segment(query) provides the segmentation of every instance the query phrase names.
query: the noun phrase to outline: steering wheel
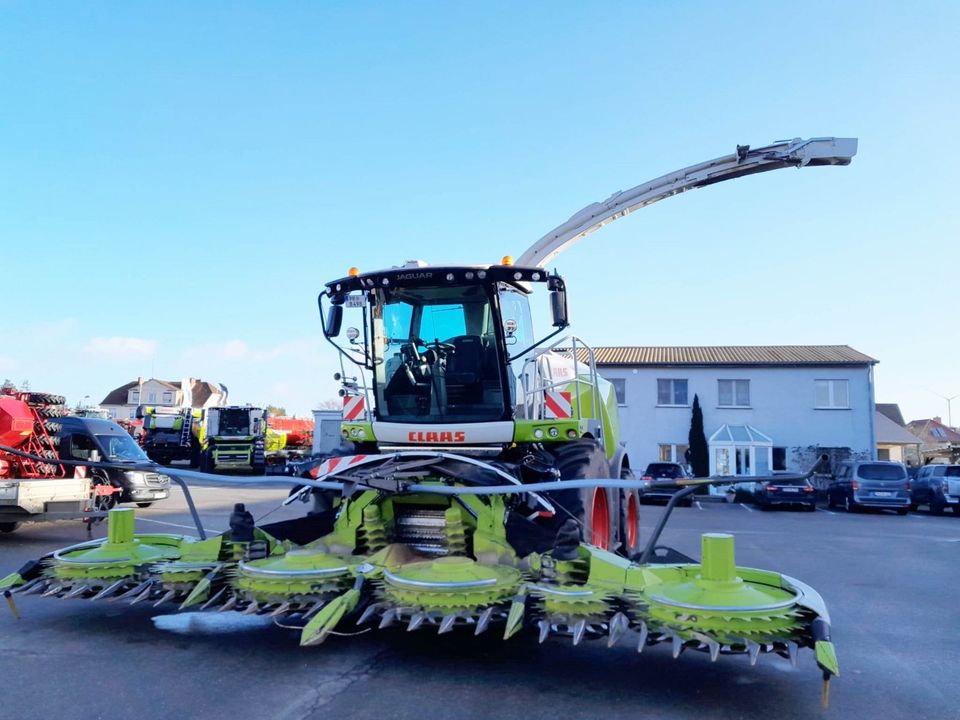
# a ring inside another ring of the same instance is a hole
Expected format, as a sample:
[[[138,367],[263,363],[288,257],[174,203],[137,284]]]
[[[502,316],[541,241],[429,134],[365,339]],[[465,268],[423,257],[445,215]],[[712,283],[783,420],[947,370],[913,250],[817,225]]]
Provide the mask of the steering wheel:
[[[433,340],[435,341],[429,342],[419,341],[426,347],[431,348],[439,352],[453,352],[456,350],[456,346],[452,343],[442,342],[437,339]]]

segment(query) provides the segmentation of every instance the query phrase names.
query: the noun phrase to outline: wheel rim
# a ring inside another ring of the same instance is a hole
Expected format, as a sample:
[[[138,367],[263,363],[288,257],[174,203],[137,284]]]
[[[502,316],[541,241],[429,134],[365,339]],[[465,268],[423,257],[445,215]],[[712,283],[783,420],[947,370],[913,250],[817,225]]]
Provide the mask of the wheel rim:
[[[602,488],[595,491],[593,501],[591,515],[591,541],[593,545],[605,550],[609,549],[610,523],[606,493]]]
[[[638,546],[639,537],[639,524],[638,519],[639,511],[636,496],[630,493],[627,502],[627,526],[626,535],[628,548],[632,550]]]

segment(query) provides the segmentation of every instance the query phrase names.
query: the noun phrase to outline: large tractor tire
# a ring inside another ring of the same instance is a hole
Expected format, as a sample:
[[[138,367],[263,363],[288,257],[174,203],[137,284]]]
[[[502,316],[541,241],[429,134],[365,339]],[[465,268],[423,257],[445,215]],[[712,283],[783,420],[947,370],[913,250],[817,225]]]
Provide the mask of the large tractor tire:
[[[47,406],[42,406],[36,407],[37,414],[43,418],[60,418],[66,416],[68,413],[67,409],[63,406],[59,405],[49,405]]]
[[[25,401],[30,405],[35,407],[53,405],[62,405],[66,402],[64,396],[35,392],[26,393]]]
[[[559,508],[557,520],[562,523],[568,516],[567,511],[580,521],[582,540],[606,550],[615,550],[617,545],[618,506],[619,500],[617,492],[602,488],[586,488],[550,493],[551,501],[562,506],[567,512]],[[596,479],[609,477],[609,469],[602,449],[596,440],[586,438],[560,445],[554,452],[561,480]]]
[[[214,473],[214,460],[211,452],[203,449],[200,454],[198,471],[202,473],[206,473],[210,474]]]
[[[639,491],[635,489],[620,490],[620,546],[624,555],[629,559],[641,551],[640,507],[640,498]],[[635,480],[634,476],[630,468],[624,468],[620,474],[622,480]]]

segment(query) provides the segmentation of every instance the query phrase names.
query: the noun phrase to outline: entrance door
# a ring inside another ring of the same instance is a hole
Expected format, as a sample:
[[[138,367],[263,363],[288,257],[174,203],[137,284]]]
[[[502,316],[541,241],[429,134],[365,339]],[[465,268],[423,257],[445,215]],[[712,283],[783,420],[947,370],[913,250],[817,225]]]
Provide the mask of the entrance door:
[[[736,475],[741,476],[743,475],[748,476],[752,475],[751,468],[751,447],[736,446],[735,451]]]

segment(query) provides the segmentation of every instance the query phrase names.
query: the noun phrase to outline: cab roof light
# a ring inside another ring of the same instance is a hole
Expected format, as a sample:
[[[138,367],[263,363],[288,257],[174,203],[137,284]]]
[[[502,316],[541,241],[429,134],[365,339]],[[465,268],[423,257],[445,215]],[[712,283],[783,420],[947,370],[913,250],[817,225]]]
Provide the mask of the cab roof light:
[[[351,277],[356,277],[358,276],[360,272],[358,268],[354,266],[349,268],[348,272],[348,276]]]
[[[504,255],[501,261],[501,265],[506,266],[512,266],[514,261],[512,256],[508,255]]]

